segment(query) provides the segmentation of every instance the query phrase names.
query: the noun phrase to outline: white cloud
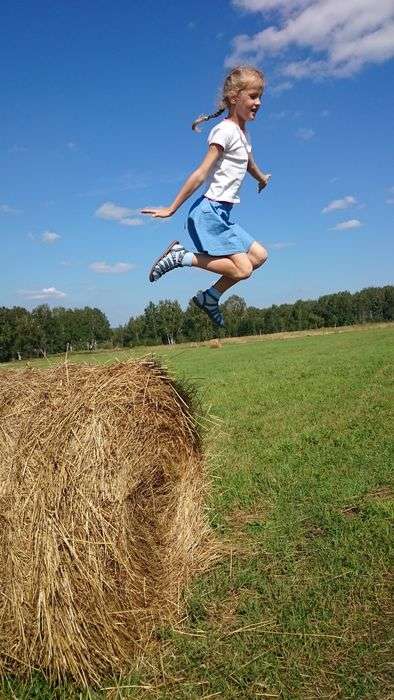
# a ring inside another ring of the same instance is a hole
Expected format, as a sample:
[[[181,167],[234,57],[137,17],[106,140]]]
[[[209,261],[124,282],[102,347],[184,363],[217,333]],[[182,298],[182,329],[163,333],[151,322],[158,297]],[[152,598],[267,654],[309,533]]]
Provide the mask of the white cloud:
[[[118,221],[126,217],[135,212],[125,207],[122,207],[111,202],[105,202],[96,210],[95,215],[99,218],[110,220],[116,220]]]
[[[296,133],[297,138],[298,138],[305,141],[309,140],[315,136],[315,132],[313,129],[309,128],[300,128]]]
[[[294,84],[289,81],[285,81],[281,82],[276,85],[272,86],[271,91],[271,93],[278,96],[284,92],[289,90],[292,89],[293,85]]]
[[[58,299],[66,297],[65,293],[59,290],[54,287],[50,287],[39,290],[20,290],[18,293],[27,299],[38,300],[45,300]]]
[[[283,11],[289,10],[307,5],[310,0],[233,0],[233,4],[241,9],[254,12],[276,10],[280,9]]]
[[[282,75],[295,79],[300,79],[308,77],[315,78],[319,78],[324,77],[326,70],[324,61],[313,61],[309,58],[302,61],[296,62],[291,62],[286,65],[282,66],[281,71]]]
[[[346,230],[358,228],[362,226],[362,224],[360,220],[356,219],[351,219],[337,224],[333,229],[334,230]]]
[[[270,54],[283,55],[289,48],[293,48],[297,53],[296,59],[282,66],[279,71],[284,76],[296,79],[307,77],[318,78],[329,76],[348,77],[361,70],[363,66],[369,63],[382,63],[394,56],[394,0],[233,0],[233,4],[238,8],[251,12],[259,12],[264,16],[274,17],[277,21],[254,35],[237,35],[233,41],[233,50],[227,61],[228,66],[245,62],[255,62]],[[311,57],[301,58],[301,52],[305,53],[305,49],[311,50]]]
[[[356,198],[352,196],[346,196],[341,199],[334,200],[327,205],[327,206],[322,209],[322,213],[326,213],[337,210],[342,210],[347,208],[356,204],[357,202]]]
[[[93,270],[94,272],[102,274],[120,274],[125,273],[129,271],[135,267],[134,265],[128,263],[120,262],[113,265],[109,265],[104,261],[99,262],[94,262],[89,265],[89,268]]]
[[[10,206],[6,204],[1,204],[0,207],[0,213],[7,214],[17,214],[21,213],[21,211]]]
[[[139,210],[134,210],[117,205],[112,202],[104,202],[95,212],[95,216],[102,219],[115,221],[122,225],[129,226],[136,226],[141,225],[144,223],[142,219],[135,217],[135,214],[139,214]]]
[[[52,244],[61,237],[60,235],[52,231],[46,230],[48,231],[43,232],[41,239],[42,242],[48,244]]]

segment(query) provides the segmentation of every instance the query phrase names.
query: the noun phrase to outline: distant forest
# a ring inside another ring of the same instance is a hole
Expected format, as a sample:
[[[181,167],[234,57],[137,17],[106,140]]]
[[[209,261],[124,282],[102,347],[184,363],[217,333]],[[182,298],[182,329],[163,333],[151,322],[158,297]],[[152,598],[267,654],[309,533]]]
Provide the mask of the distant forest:
[[[82,350],[93,351],[100,348],[131,347],[137,345],[154,345],[206,340],[219,336],[238,336],[268,334],[278,332],[341,326],[394,320],[394,286],[366,288],[356,293],[345,291],[323,296],[316,300],[299,300],[292,304],[273,305],[268,308],[248,307],[243,297],[231,295],[220,307],[225,319],[225,329],[219,331],[213,327],[209,319],[191,301],[184,312],[177,301],[164,300],[156,304],[150,302],[141,315],[132,318],[123,326],[112,328],[105,314],[97,308],[72,309],[61,307],[51,308],[45,304],[37,306],[31,312],[21,307],[0,307],[0,362]]]

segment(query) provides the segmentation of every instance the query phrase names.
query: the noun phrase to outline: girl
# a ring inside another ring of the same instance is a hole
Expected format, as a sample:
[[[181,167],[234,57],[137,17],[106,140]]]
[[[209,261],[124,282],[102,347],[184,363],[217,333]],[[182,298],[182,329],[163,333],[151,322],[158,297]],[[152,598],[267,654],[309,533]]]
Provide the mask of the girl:
[[[219,109],[215,113],[198,117],[192,124],[193,130],[202,122],[221,115],[227,108],[228,116],[211,129],[208,138],[209,148],[201,164],[189,177],[169,207],[142,209],[141,213],[163,218],[172,216],[206,179],[205,193],[194,202],[188,214],[186,228],[197,250],[194,254],[177,241],[173,241],[153,264],[149,276],[150,281],[154,282],[167,272],[177,267],[192,266],[219,274],[220,278],[214,285],[204,291],[199,291],[193,298],[194,304],[207,313],[215,325],[224,326],[224,321],[218,305],[222,294],[239,281],[249,277],[253,270],[261,266],[267,259],[267,250],[236,223],[229,220],[233,205],[240,202],[238,193],[247,170],[257,180],[259,193],[267,184],[271,175],[262,172],[253,160],[249,134],[246,129],[246,122],[255,120],[265,83],[263,73],[251,66],[240,66],[233,69],[225,79]]]

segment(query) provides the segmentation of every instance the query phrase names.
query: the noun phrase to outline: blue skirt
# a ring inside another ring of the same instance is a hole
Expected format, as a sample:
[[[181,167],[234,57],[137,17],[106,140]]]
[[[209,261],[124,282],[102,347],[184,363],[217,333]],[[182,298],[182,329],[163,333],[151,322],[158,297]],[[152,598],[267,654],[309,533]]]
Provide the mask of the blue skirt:
[[[233,204],[224,202],[213,201],[201,195],[191,206],[185,226],[196,248],[197,252],[204,253],[214,256],[226,256],[238,253],[244,253],[248,251],[255,239],[236,223],[229,220],[230,215]]]

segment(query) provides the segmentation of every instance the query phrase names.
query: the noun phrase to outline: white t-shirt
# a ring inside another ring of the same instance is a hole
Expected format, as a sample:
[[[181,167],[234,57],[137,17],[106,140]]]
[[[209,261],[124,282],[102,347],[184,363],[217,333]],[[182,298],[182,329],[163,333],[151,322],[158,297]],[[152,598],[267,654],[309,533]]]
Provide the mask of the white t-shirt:
[[[229,119],[224,119],[212,128],[208,137],[208,144],[220,144],[224,149],[222,154],[209,173],[206,182],[207,189],[204,195],[213,200],[234,203],[240,203],[238,193],[247,170],[248,161],[252,148],[249,134],[243,132],[237,124]]]

